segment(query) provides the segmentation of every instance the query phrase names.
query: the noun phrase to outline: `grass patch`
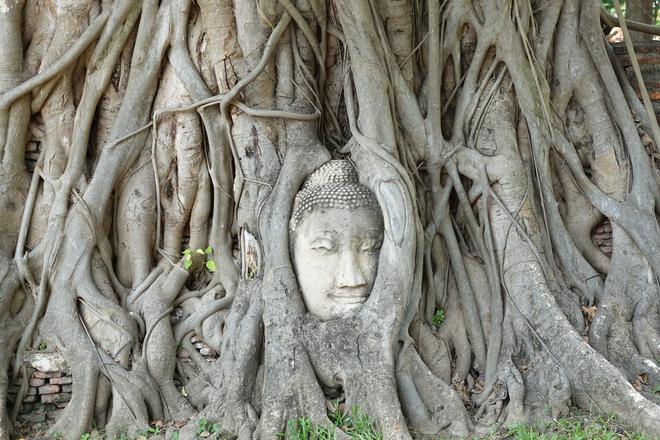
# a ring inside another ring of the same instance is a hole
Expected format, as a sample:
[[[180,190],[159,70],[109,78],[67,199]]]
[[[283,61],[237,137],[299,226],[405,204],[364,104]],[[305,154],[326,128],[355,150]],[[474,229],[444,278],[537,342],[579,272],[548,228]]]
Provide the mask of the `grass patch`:
[[[506,428],[502,427],[489,435],[473,437],[473,439],[486,440],[653,440],[621,423],[615,416],[606,416],[585,412],[577,411],[569,417],[550,422],[531,424],[521,424]]]
[[[340,429],[353,439],[362,440],[383,440],[383,436],[376,428],[374,424],[367,415],[359,411],[358,407],[353,407],[350,414],[342,412],[337,403],[335,403],[335,410],[329,413],[329,418],[334,426],[327,427],[314,425],[311,420],[305,417],[290,420],[287,425],[287,434],[280,433],[279,437],[294,440],[331,440],[335,438],[335,430]]]

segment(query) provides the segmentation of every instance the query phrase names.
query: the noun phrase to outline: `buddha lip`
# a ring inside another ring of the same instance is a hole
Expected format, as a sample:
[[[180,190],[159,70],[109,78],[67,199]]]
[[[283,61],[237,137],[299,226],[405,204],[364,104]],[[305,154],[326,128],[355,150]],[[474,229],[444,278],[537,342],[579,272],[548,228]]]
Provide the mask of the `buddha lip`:
[[[361,304],[365,302],[366,302],[367,297],[362,296],[350,297],[342,297],[336,296],[335,295],[334,300],[348,305],[353,304]]]
[[[333,291],[330,296],[338,300],[345,302],[356,303],[360,303],[365,302],[368,296],[363,288],[358,290],[338,291]]]

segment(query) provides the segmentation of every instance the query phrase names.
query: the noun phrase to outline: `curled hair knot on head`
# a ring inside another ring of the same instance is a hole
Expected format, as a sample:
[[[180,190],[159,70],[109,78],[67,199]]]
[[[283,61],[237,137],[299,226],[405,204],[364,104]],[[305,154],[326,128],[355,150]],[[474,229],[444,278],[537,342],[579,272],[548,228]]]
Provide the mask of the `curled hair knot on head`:
[[[357,173],[352,163],[347,160],[331,160],[309,175],[295,198],[293,209],[289,226],[290,232],[294,233],[306,217],[317,208],[355,209],[364,208],[370,209],[381,215],[379,203],[372,191],[367,187],[359,182]]]

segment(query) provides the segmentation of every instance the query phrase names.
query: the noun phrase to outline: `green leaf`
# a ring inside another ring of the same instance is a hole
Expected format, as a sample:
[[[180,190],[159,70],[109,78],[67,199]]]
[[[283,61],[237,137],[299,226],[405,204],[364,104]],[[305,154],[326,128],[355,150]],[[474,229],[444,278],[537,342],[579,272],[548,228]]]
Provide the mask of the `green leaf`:
[[[443,308],[439,308],[436,312],[432,318],[432,324],[436,327],[438,327],[444,322],[445,318],[445,311]]]
[[[208,270],[213,273],[214,272],[216,271],[216,265],[214,261],[212,260],[208,260],[210,261],[206,261],[205,265]]]
[[[191,251],[190,249],[186,249],[183,251],[183,255],[185,256],[189,256],[191,255]]]
[[[202,434],[208,430],[208,426],[209,424],[208,420],[205,418],[200,418],[198,421],[198,426],[196,432],[198,435]]]
[[[195,253],[204,255],[204,250],[200,249],[196,249]]]
[[[186,270],[190,269],[190,268],[192,265],[192,260],[190,259],[184,259],[183,266]]]
[[[209,255],[213,253],[213,248],[210,246],[208,246],[204,251],[205,254]]]

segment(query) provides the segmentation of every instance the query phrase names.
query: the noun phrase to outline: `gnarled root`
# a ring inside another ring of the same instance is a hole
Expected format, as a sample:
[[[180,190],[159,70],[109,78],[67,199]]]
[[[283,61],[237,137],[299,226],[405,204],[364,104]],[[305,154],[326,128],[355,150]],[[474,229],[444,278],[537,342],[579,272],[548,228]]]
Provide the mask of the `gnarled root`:
[[[250,439],[259,426],[259,419],[255,408],[260,409],[261,388],[255,382],[259,365],[263,334],[262,315],[262,302],[260,292],[261,280],[242,280],[238,287],[231,311],[226,322],[221,356],[217,362],[220,369],[219,374],[212,378],[217,389],[212,395],[209,403],[200,415],[212,421],[219,421],[223,431],[226,435],[236,435],[241,439]]]
[[[407,346],[399,355],[396,370],[396,374],[399,396],[403,411],[414,432],[430,435],[437,434],[444,430],[453,436],[467,436],[473,429],[473,424],[460,398],[450,386],[431,372],[429,368],[413,347]]]
[[[303,327],[306,348],[319,381],[326,386],[343,390],[347,407],[357,407],[375,419],[386,438],[399,439],[409,439],[410,435],[402,413],[397,394],[394,359],[391,328],[369,315],[368,310],[363,310],[359,315],[353,318],[338,319],[322,322],[310,315]]]
[[[11,263],[5,259],[4,264],[0,265],[0,270],[4,269],[4,273],[0,285],[0,322],[3,326],[3,330],[0,336],[0,440],[9,440],[10,436],[12,423],[9,418],[9,412],[7,408],[7,393],[10,382],[8,372],[14,349],[21,335],[23,328],[22,324],[12,313],[14,308],[12,304],[16,290],[19,286],[18,278],[15,272],[11,271]]]
[[[186,419],[193,414],[193,409],[175,386],[173,380],[176,364],[176,345],[169,317],[172,303],[183,287],[188,277],[188,271],[177,265],[160,275],[152,285],[137,299],[132,307],[141,314],[144,321],[146,332],[143,344],[143,359],[147,367],[149,374],[157,384],[160,390],[163,408],[168,419],[177,420]]]
[[[648,375],[648,381],[651,388],[660,383],[660,366],[656,363],[660,356],[660,329],[657,324],[660,320],[660,311],[658,307],[658,284],[648,263],[637,247],[621,228],[613,224],[614,251],[610,273],[606,281],[604,295],[599,305],[590,328],[589,337],[590,344],[617,367],[624,371],[631,382],[636,382],[638,375]]]

